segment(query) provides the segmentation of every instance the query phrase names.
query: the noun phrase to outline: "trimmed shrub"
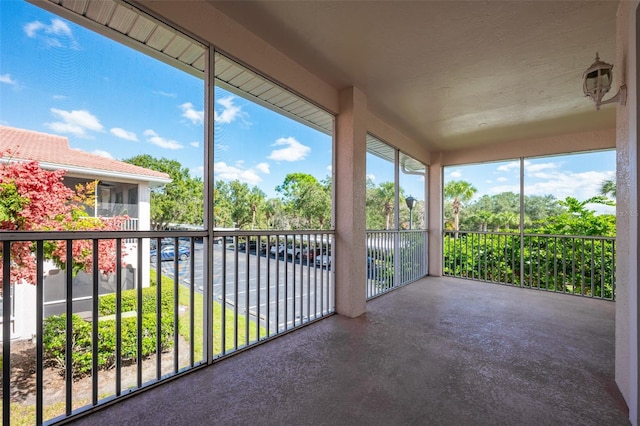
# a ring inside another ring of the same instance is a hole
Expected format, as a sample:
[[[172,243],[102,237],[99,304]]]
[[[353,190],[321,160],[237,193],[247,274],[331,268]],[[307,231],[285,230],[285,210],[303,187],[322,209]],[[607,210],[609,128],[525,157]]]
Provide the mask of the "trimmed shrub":
[[[65,375],[66,335],[66,314],[45,318],[43,329],[44,355],[46,364],[57,368],[61,374]],[[91,373],[92,365],[92,324],[83,320],[80,316],[73,314],[72,319],[72,360],[73,378],[76,379]],[[156,352],[157,344],[156,286],[142,289],[142,348],[141,357],[146,357]],[[116,335],[116,320],[112,319],[103,319],[98,322],[98,369],[109,369],[115,365]],[[174,309],[173,286],[163,285],[161,295],[161,319],[160,350],[165,351],[172,347],[174,331],[173,313]],[[123,364],[137,360],[137,316],[121,318],[121,353]],[[99,297],[99,312],[101,316],[115,315],[115,293]],[[137,311],[137,289],[122,291],[122,312]]]
[[[156,313],[156,301],[157,287],[148,287],[142,289],[142,314]],[[101,295],[99,301],[99,315],[102,316],[114,315],[116,312],[116,293]],[[133,311],[137,311],[137,289],[123,290],[121,296],[122,312]],[[173,285],[167,285],[163,282],[161,293],[161,308],[162,312],[173,312],[173,297]]]

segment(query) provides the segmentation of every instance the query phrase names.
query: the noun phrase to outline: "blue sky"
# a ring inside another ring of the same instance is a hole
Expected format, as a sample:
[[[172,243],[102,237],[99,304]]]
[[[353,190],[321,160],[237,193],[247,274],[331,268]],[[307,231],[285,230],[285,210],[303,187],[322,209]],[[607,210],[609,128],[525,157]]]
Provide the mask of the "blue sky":
[[[123,159],[142,154],[176,159],[196,176],[203,176],[203,154],[204,82],[199,79],[58,17],[21,0],[0,0],[0,124],[66,136],[72,147],[110,158]],[[241,97],[216,88],[214,165],[216,179],[239,180],[259,187],[269,196],[276,196],[275,187],[282,183],[287,173],[306,172],[321,180],[331,174],[331,137],[270,111]],[[615,176],[615,153],[610,151],[574,156],[548,157],[528,160],[525,193],[529,195],[553,195],[561,199],[570,195],[582,200],[597,193],[602,182]],[[508,191],[517,192],[519,188],[517,162],[502,162],[473,166],[446,167],[444,180],[463,179],[472,182],[478,190],[477,196]],[[370,155],[366,173],[378,184],[393,180],[393,167]],[[407,193],[421,199],[422,178],[403,176],[400,182]]]
[[[115,159],[123,159],[142,154],[176,159],[196,176],[203,176],[203,160],[204,81],[192,76],[23,1],[1,0],[0,5],[0,97],[2,101],[0,124],[66,136],[71,147]],[[284,117],[220,88],[215,89],[215,167],[217,179],[236,180],[259,186],[269,196],[276,196],[275,187],[282,183],[287,173],[306,172],[321,180],[331,174],[331,137]]]

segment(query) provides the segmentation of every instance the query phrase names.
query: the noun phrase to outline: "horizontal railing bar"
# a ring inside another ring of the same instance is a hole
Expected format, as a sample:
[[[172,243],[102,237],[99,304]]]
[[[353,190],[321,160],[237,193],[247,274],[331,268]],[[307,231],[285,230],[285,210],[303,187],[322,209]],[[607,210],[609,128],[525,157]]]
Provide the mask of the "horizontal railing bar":
[[[179,237],[187,237],[192,238],[205,237],[209,234],[205,231],[130,231],[38,231],[34,232],[32,231],[0,232],[0,241],[35,241],[62,240],[70,240],[115,239],[119,238],[123,239],[146,238]]]
[[[528,233],[524,233],[523,236],[526,237],[536,237],[559,238],[569,239],[570,238],[575,238],[591,240],[596,240],[615,241],[616,237],[604,236],[593,236],[557,234],[546,234]],[[519,236],[519,232],[503,232],[481,231],[456,231],[447,230],[443,231],[444,234],[453,235],[458,234],[459,236],[463,236],[467,234],[494,235],[506,235]]]
[[[263,231],[259,230],[247,231],[240,230],[236,231],[215,231],[214,229],[213,236],[236,236],[240,237],[247,236],[273,237],[282,236],[292,236],[321,235],[332,235],[336,232],[332,230],[299,230],[291,231],[293,230],[281,231]]]

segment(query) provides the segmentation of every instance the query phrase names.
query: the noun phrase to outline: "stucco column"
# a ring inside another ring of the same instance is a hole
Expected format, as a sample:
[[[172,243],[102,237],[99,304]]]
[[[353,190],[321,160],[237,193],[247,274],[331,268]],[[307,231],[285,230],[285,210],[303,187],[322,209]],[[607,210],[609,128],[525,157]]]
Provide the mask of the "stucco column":
[[[442,193],[442,157],[440,153],[432,154],[432,160],[429,166],[428,193],[429,204],[428,225],[427,223],[429,235],[428,254],[429,275],[434,276],[442,276],[443,237],[442,236],[443,228],[442,205],[443,200]]]
[[[365,312],[366,302],[366,244],[365,221],[366,183],[366,120],[367,112],[366,97],[359,89],[351,87],[340,92],[340,112],[337,118],[335,158],[335,237],[332,261],[335,273],[336,305],[336,312],[347,317],[357,317]]]
[[[640,194],[638,187],[638,170],[639,154],[637,144],[638,129],[637,124],[638,104],[637,91],[637,32],[638,18],[637,13],[638,1],[632,2],[620,2],[617,21],[617,49],[615,85],[627,84],[628,94],[626,106],[617,105],[616,128],[616,149],[617,165],[616,188],[617,201],[616,218],[616,299],[615,374],[617,384],[629,407],[629,419],[632,425],[640,424],[639,408],[640,402],[638,357],[639,347],[638,325],[640,306],[638,290],[638,264],[640,260],[638,248],[638,199]]]

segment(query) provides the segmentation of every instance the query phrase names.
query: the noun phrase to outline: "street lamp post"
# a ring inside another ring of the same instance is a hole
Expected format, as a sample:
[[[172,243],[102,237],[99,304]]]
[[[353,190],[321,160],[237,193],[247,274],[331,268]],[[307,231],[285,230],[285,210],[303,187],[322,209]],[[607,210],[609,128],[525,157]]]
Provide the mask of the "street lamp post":
[[[412,211],[414,207],[417,200],[410,195],[405,199],[406,204],[410,211],[410,231],[412,228]]]

